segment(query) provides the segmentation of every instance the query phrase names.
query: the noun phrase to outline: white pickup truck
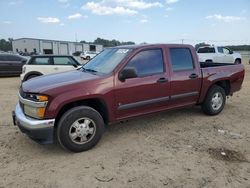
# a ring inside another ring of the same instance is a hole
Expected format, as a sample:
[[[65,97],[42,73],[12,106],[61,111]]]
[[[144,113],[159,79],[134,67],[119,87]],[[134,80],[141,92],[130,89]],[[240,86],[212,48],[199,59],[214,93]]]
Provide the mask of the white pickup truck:
[[[240,64],[241,62],[241,55],[238,53],[234,52],[231,50],[225,47],[217,46],[206,46],[204,47],[200,47],[197,51],[197,52],[199,59],[200,62],[208,62],[225,63],[231,63]]]

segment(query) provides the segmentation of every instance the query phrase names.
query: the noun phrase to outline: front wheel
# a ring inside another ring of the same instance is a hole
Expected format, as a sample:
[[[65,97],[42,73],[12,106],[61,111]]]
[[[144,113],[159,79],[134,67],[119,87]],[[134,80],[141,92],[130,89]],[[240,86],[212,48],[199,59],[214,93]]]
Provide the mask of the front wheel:
[[[87,106],[80,106],[71,109],[64,114],[61,118],[58,124],[57,131],[57,139],[61,146],[73,152],[80,152],[88,150],[95,146],[101,138],[104,131],[104,122],[102,116],[94,109]]]
[[[234,63],[235,64],[241,64],[241,60],[240,59],[236,59]]]
[[[216,115],[220,113],[223,109],[225,105],[226,100],[226,96],[225,91],[222,87],[215,85],[210,88],[204,101],[202,105],[202,109],[205,114],[212,115]]]

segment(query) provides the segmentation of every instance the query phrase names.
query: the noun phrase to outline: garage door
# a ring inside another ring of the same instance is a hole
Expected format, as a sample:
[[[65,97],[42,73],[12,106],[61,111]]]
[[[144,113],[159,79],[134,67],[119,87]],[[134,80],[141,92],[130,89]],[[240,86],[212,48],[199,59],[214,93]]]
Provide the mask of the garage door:
[[[43,49],[48,49],[52,50],[52,43],[50,42],[43,42]]]
[[[68,55],[68,44],[64,43],[61,43],[60,46],[60,50],[59,50],[61,55]]]
[[[76,45],[76,51],[81,51],[82,53],[83,49],[82,45]]]

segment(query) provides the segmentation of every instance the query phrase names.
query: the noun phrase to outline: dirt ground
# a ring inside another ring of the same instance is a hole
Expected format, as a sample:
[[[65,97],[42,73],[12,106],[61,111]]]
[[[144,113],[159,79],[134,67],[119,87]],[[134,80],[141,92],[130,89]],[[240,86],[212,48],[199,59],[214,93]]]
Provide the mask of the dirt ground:
[[[157,114],[147,117],[135,119],[125,123],[112,125],[108,127],[102,139],[96,147],[89,151],[75,154],[62,149],[57,145],[39,145],[25,136],[12,124],[11,113],[17,101],[17,93],[20,82],[18,77],[8,78],[0,78],[0,179],[0,187],[99,187],[221,187],[250,187],[250,66],[245,58],[246,75],[242,90],[228,99],[224,111],[217,116],[212,117],[204,115],[198,106],[190,108]]]

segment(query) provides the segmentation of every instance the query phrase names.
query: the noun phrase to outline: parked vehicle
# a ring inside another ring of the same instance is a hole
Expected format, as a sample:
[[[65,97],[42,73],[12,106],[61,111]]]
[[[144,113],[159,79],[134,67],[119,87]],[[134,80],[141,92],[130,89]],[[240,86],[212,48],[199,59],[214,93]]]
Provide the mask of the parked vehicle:
[[[2,54],[0,54],[0,76],[12,76],[19,75],[21,74],[23,65],[26,63],[27,59],[21,56],[12,54],[4,53]]]
[[[89,60],[94,58],[98,53],[93,51],[88,51],[90,52],[86,51],[82,53],[81,53],[80,57],[84,60]]]
[[[21,81],[26,81],[32,78],[39,76],[44,75],[61,72],[73,70],[78,69],[81,64],[75,59],[71,56],[59,55],[38,55],[36,56],[32,56],[26,65],[23,66],[23,68],[21,76]]]
[[[204,47],[200,47],[197,51],[197,52],[199,59],[200,62],[209,62],[226,63],[231,63],[240,64],[242,59],[241,54],[234,52],[228,48],[219,46],[206,46]]]
[[[13,114],[14,123],[18,125],[22,132],[26,133],[31,138],[41,143],[52,143],[54,136],[63,147],[75,152],[79,152],[87,150],[96,145],[100,139],[104,131],[105,125],[135,117],[165,110],[169,110],[192,105],[201,105],[203,112],[209,115],[218,115],[223,109],[226,101],[226,97],[241,89],[244,76],[244,67],[242,64],[220,63],[199,63],[197,55],[194,48],[189,45],[170,45],[159,44],[155,45],[144,45],[124,46],[105,49],[102,53],[86,64],[79,70],[45,76],[28,81],[23,83],[19,95],[19,101]]]
[[[77,51],[71,54],[74,56],[80,56],[82,52],[81,51]]]

